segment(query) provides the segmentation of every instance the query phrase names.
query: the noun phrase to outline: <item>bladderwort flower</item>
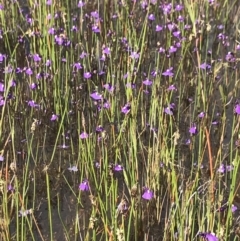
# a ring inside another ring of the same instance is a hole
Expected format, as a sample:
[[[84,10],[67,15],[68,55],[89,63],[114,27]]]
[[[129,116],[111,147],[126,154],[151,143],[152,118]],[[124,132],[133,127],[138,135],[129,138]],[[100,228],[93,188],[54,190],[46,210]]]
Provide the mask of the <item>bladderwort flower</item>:
[[[124,170],[122,169],[124,169],[122,165],[118,164],[116,164],[113,169],[114,171],[119,172]]]
[[[109,47],[103,47],[102,52],[103,54],[110,55],[111,51]]]
[[[31,83],[29,87],[30,87],[31,90],[36,90],[38,88],[38,84],[36,83]]]
[[[175,85],[171,85],[166,89],[169,91],[177,91],[177,87],[176,89]]]
[[[206,233],[200,232],[198,235],[202,237],[207,241],[218,241],[218,239],[214,233],[210,233],[204,232]]]
[[[170,48],[168,50],[169,53],[175,53],[177,50],[177,48],[173,46],[170,46]]]
[[[3,162],[4,160],[4,156],[0,155],[0,162]]]
[[[78,8],[82,8],[85,4],[84,2],[80,0],[77,5]]]
[[[5,87],[3,83],[0,82],[0,92],[4,92],[5,91]]]
[[[82,67],[81,63],[77,62],[73,64],[73,69],[77,71],[81,69],[82,69]]]
[[[28,106],[35,108],[37,108],[41,106],[34,101],[35,100],[29,100],[31,101],[27,101]]]
[[[4,62],[6,58],[6,55],[5,54],[1,54],[0,52],[0,63]]]
[[[32,75],[33,73],[32,69],[31,68],[27,68],[25,71],[26,74],[28,75]]]
[[[164,76],[173,77],[174,75],[172,71],[173,69],[173,67],[170,67],[170,68],[166,70],[166,71],[161,74]]]
[[[157,32],[159,32],[163,30],[163,27],[159,25],[156,25],[155,30]]]
[[[84,191],[89,191],[90,187],[89,188],[89,183],[87,179],[86,179],[84,180],[83,180],[81,184],[79,186],[79,190]]]
[[[92,27],[92,31],[95,33],[100,33],[100,30],[98,26],[97,25],[93,25]]]
[[[154,14],[149,14],[148,18],[150,21],[154,21],[155,19],[155,18]]]
[[[147,79],[142,82],[142,83],[147,86],[151,86],[153,82],[148,79]]]
[[[147,200],[151,200],[152,199],[154,195],[153,190],[152,192],[149,188],[145,187],[144,188],[144,192],[142,196],[143,199]]]
[[[200,66],[200,69],[207,70],[211,69],[211,65],[210,65],[206,63],[202,63]]]
[[[83,59],[89,55],[87,53],[83,51],[80,55],[79,57],[82,59]]]
[[[239,101],[237,101],[234,107],[234,113],[238,115],[240,115],[240,104],[237,102]]]
[[[121,110],[122,113],[127,114],[130,112],[131,108],[131,107],[130,103],[128,103],[124,105]]]
[[[170,103],[172,104],[168,104],[170,105],[164,109],[164,112],[168,115],[173,115],[173,112],[175,108],[175,104],[174,103]]]
[[[197,124],[192,124],[189,129],[189,133],[192,135],[196,135],[198,132],[196,125]]]
[[[84,74],[84,78],[87,79],[91,78],[91,76],[92,76],[90,72],[85,72]]]
[[[55,114],[52,114],[51,119],[49,120],[54,121],[58,120],[59,116]]]
[[[133,51],[130,56],[131,58],[136,60],[139,59],[140,56],[137,52]]]
[[[40,58],[39,54],[34,54],[33,57],[34,62],[40,62],[41,60],[41,56]]]
[[[234,168],[232,165],[229,165],[221,164],[217,171],[217,172],[222,173],[224,173],[232,171]]]
[[[200,112],[198,115],[198,117],[202,119],[203,118],[205,117],[205,112]]]
[[[92,93],[91,92],[90,96],[92,99],[98,101],[103,99],[102,95],[100,94],[96,91]]]
[[[82,132],[79,137],[81,138],[79,139],[87,139],[89,135],[85,132]]]
[[[112,93],[114,90],[116,88],[109,83],[107,83],[102,86],[107,90]]]

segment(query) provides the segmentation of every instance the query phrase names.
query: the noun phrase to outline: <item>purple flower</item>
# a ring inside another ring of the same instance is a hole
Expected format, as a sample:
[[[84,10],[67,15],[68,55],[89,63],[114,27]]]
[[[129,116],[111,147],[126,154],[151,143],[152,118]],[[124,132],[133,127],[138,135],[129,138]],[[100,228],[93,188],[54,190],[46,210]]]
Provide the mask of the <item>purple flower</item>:
[[[77,6],[79,7],[77,8],[81,8],[86,4],[84,2],[80,0],[81,1],[79,1]]]
[[[155,18],[154,14],[150,14],[148,17],[149,20],[154,21],[155,19]]]
[[[228,52],[225,58],[227,60],[225,61],[231,62],[235,62],[236,58],[235,58],[233,53],[232,52]]]
[[[172,4],[170,3],[168,4],[163,4],[161,7],[163,11],[164,14],[166,15],[170,13],[172,9]]]
[[[240,115],[240,104],[237,103],[234,108],[234,112],[238,115]]]
[[[48,34],[53,35],[55,34],[55,29],[52,27],[48,29]]]
[[[96,92],[94,92],[91,94],[90,95],[91,98],[97,101],[102,100],[103,99],[102,95],[95,91]]]
[[[32,75],[33,73],[32,69],[30,68],[29,68],[25,70],[25,73],[28,75]]]
[[[171,33],[174,29],[176,29],[175,24],[174,24],[170,22],[167,24],[167,27]]]
[[[189,133],[192,135],[196,135],[198,132],[196,125],[197,124],[193,124],[189,129]]]
[[[55,114],[52,114],[51,119],[49,120],[54,121],[56,121],[57,120],[59,116]]]
[[[70,171],[77,172],[78,170],[77,166],[71,166],[73,167],[69,167],[68,170]]]
[[[232,204],[231,210],[233,213],[238,209],[237,206],[233,205]]]
[[[177,48],[173,46],[170,46],[170,48],[168,50],[169,53],[175,53],[177,50]]]
[[[7,190],[13,192],[15,190],[13,186],[10,184],[7,186]]]
[[[29,104],[27,105],[34,108],[39,107],[39,104],[35,104],[37,103],[33,100],[31,100],[27,102]]]
[[[181,37],[181,32],[177,30],[178,31],[175,31],[172,33],[174,37],[178,38],[179,40]],[[176,48],[178,44],[179,47],[181,47],[181,44],[179,43],[177,44],[175,43]]]
[[[143,192],[142,198],[146,200],[151,200],[152,199],[154,194],[153,195],[153,191],[149,190],[151,189],[145,187],[144,190],[144,194]]]
[[[218,241],[218,239],[215,235],[214,233],[199,233],[199,236],[203,236],[201,237],[205,238],[206,241]]]
[[[138,59],[140,55],[136,52],[132,52],[130,56],[132,59]]]
[[[221,164],[217,171],[217,172],[222,173],[224,173],[232,171],[234,168],[232,165],[227,165]]]
[[[91,17],[92,17],[97,20],[99,19],[99,13],[97,11],[93,11],[92,13],[91,11]]]
[[[166,89],[169,91],[176,91],[178,89],[174,86],[176,85],[171,85]]]
[[[97,126],[96,128],[96,132],[99,133],[103,132],[104,130],[105,129],[101,126]]]
[[[93,25],[92,27],[92,31],[95,33],[100,33],[100,30],[98,26],[97,25]]]
[[[79,185],[79,189],[82,191],[89,191],[90,187],[89,189],[89,185],[88,180],[85,180]]]
[[[173,103],[171,104],[167,107],[164,109],[164,112],[168,115],[173,115],[174,107],[175,109],[175,104]]]
[[[206,63],[204,63],[200,65],[200,68],[206,70],[210,69],[211,67],[212,66]]]
[[[1,154],[0,157],[0,162],[4,161],[4,158]]]
[[[111,106],[109,101],[105,99],[103,101],[103,108],[108,109],[110,109]]]
[[[173,67],[170,67],[170,68],[166,70],[166,71],[161,74],[165,76],[173,77],[174,74],[172,73]]]
[[[74,63],[73,66],[74,69],[78,70],[82,69],[82,65],[78,62],[76,63]]]
[[[34,62],[40,62],[41,60],[41,56],[40,58],[39,54],[34,54],[33,57]]]
[[[205,112],[200,112],[198,115],[199,118],[204,118],[205,116]]]
[[[163,27],[159,25],[156,25],[156,30],[155,28],[156,32],[158,32],[162,31]]]
[[[113,92],[115,88],[114,89],[114,85],[113,87],[110,83],[107,83],[103,85],[104,88],[110,92]]]
[[[177,4],[175,7],[175,11],[180,11],[184,8],[182,4]]]
[[[33,84],[29,84],[31,85],[29,86],[31,90],[33,90],[37,89],[38,85],[37,83],[31,83]]]
[[[0,98],[0,106],[3,106],[5,103],[5,101],[3,97],[1,95]]]
[[[179,15],[177,19],[179,22],[183,22],[184,21],[184,17],[180,15],[180,17]]]
[[[123,171],[123,166],[122,166],[118,164],[117,163],[114,167],[114,171],[119,172],[119,171]]]
[[[83,51],[80,56],[81,59],[84,59],[88,54],[87,53]]]
[[[102,51],[104,53],[102,54],[106,54],[109,55],[111,52],[109,47],[104,47]]]
[[[131,108],[131,107],[130,103],[127,103],[127,105],[126,103],[124,107],[122,107],[121,112],[125,114],[128,114],[130,112]]]
[[[218,125],[219,123],[219,121],[215,120],[213,120],[212,123],[212,125]]]
[[[1,63],[6,59],[6,55],[0,53],[0,63]]]
[[[80,139],[84,139],[88,138],[88,134],[86,132],[82,132],[80,135]]]
[[[152,85],[152,81],[151,81],[148,79],[147,79],[143,81],[143,84],[147,86],[151,86]]]
[[[49,60],[46,60],[46,64],[44,64],[48,67],[51,66],[51,60],[47,59]]]
[[[88,79],[91,78],[91,73],[89,72],[85,72],[84,74],[84,78]]]
[[[159,53],[165,53],[167,51],[162,47],[159,48]]]
[[[0,82],[0,92],[4,92],[5,88],[3,83]]]

